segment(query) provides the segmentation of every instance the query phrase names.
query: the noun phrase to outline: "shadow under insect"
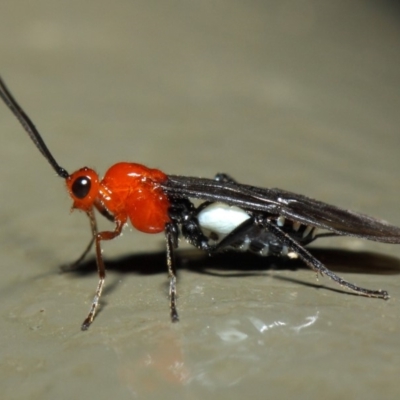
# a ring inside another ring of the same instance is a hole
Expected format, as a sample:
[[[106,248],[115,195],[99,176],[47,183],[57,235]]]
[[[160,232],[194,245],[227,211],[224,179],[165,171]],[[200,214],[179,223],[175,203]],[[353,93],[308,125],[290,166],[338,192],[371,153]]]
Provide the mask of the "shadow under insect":
[[[266,270],[288,270],[309,269],[301,260],[284,257],[260,257],[250,253],[224,252],[210,256],[203,252],[193,249],[177,251],[176,258],[177,271],[187,270],[203,274],[224,277],[238,277],[262,275]],[[384,275],[393,275],[400,274],[400,259],[394,257],[372,252],[320,248],[311,250],[312,254],[330,269],[337,272]],[[112,259],[105,259],[107,270],[116,272],[120,274],[127,274],[150,275],[167,273],[165,251],[155,251],[157,252],[136,253]],[[62,273],[68,273],[80,276],[84,276],[97,273],[96,258],[91,258],[72,268],[65,266],[61,267]]]
[[[258,276],[266,278],[265,273],[269,271],[283,271],[288,270],[295,271],[299,269],[310,269],[301,260],[284,257],[262,257],[249,253],[223,252],[210,256],[205,253],[195,249],[184,249],[176,253],[176,264],[178,273],[185,270],[212,276],[216,279],[223,279],[227,277],[240,277]],[[325,264],[330,270],[349,273],[387,275],[395,275],[400,274],[400,259],[382,254],[370,252],[318,248],[311,249],[311,253]],[[112,259],[106,259],[105,263],[108,271],[120,274],[151,275],[162,274],[166,277],[162,282],[167,293],[168,287],[166,259],[165,251],[149,252],[132,254]],[[295,274],[291,277],[274,274],[272,278],[297,284],[304,287],[326,290],[343,294],[358,296],[358,294],[345,289],[329,286],[328,280],[320,280],[314,283],[303,281],[297,278]],[[80,277],[93,274],[97,275],[96,258],[91,258],[71,268],[62,267],[62,271]],[[121,280],[114,276],[107,280],[104,290],[104,294],[113,293]],[[100,313],[108,304],[104,297],[99,308]],[[310,270],[311,274],[316,273]]]

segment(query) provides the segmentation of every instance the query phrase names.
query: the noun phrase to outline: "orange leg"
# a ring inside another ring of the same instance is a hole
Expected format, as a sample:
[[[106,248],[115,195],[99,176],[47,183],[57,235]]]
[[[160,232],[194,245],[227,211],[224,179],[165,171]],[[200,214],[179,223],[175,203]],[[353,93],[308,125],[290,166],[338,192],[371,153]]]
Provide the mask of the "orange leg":
[[[98,285],[88,315],[84,321],[81,327],[82,330],[87,330],[93,321],[94,319],[99,302],[104,285],[106,273],[105,272],[105,267],[102,256],[102,251],[100,242],[103,240],[110,240],[120,235],[125,222],[125,221],[116,220],[116,225],[114,231],[109,231],[97,232],[97,225],[93,209],[92,211],[87,212],[91,224],[92,234],[95,242],[96,252],[96,258],[99,277]]]

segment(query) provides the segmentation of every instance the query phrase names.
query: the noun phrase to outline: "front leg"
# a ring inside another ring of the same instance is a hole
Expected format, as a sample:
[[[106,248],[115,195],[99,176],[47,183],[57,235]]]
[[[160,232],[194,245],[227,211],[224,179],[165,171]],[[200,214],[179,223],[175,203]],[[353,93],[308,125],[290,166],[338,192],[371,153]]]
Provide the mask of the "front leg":
[[[67,266],[63,266],[61,270],[66,271],[72,270],[78,267],[85,258],[91,249],[95,241],[95,236],[93,232],[95,231],[97,235],[96,221],[91,217],[89,216],[91,226],[92,234],[91,240],[83,252],[76,261]],[[115,218],[100,202],[96,202],[95,205],[96,209],[107,219],[111,222],[115,222]],[[92,228],[94,224],[94,229]]]
[[[109,231],[97,232],[97,226],[94,211],[90,210],[87,214],[90,220],[92,231],[93,238],[95,242],[96,252],[96,259],[99,277],[98,285],[88,315],[84,321],[81,327],[82,330],[87,330],[93,321],[95,316],[104,285],[106,275],[104,262],[102,256],[102,251],[100,242],[103,240],[110,240],[120,235],[125,222],[126,221],[118,220],[116,221],[116,225],[114,231]]]

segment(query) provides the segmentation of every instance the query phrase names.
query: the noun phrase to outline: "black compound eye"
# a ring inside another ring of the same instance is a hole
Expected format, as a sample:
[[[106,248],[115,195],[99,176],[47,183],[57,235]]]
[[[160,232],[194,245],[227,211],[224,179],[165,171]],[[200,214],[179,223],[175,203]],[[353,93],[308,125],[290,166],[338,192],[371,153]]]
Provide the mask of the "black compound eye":
[[[85,198],[88,194],[91,188],[91,182],[89,177],[83,176],[77,178],[72,185],[72,192],[74,196],[80,199],[81,199]]]

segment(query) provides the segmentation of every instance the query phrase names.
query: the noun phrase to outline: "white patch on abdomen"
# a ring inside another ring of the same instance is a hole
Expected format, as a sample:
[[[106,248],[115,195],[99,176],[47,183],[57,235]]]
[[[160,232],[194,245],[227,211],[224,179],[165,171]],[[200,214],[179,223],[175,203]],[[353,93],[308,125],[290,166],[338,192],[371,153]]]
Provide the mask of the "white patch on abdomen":
[[[219,240],[221,240],[250,217],[244,210],[236,206],[230,206],[224,203],[216,202],[209,205],[199,212],[197,217],[200,226],[206,236],[209,236],[210,232],[217,235]]]

